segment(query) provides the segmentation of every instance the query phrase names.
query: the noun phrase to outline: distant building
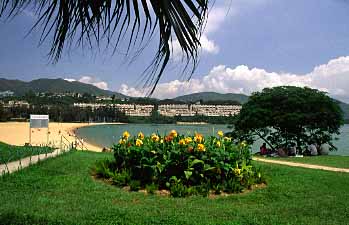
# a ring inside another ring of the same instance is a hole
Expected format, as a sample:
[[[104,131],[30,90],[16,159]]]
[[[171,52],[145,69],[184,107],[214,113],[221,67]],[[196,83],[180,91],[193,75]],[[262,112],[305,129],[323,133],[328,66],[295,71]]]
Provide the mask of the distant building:
[[[85,108],[91,108],[93,110],[104,107],[111,106],[113,105],[102,104],[98,103],[74,103],[73,107],[74,105],[74,107]]]
[[[125,113],[125,115],[130,116],[143,116],[147,117],[151,115],[151,113],[154,109],[154,105],[149,105],[131,104],[115,104],[115,107],[120,111]]]
[[[167,104],[165,105],[159,105],[158,107],[158,111],[160,115],[165,116],[172,117],[181,115],[182,116],[195,116],[196,113],[190,109],[192,107],[186,104]]]
[[[109,101],[113,100],[112,97],[106,96],[96,96],[96,100],[99,101]]]
[[[241,105],[201,105],[197,103],[192,105],[184,104],[159,105],[158,107],[158,111],[160,115],[172,117],[181,115],[182,116],[193,116],[197,115],[210,116],[233,116],[239,113],[241,109]]]
[[[191,104],[193,105],[185,104],[164,104],[158,106],[158,113],[163,116],[171,117],[178,116],[186,116],[186,117],[198,115],[209,116],[213,117],[216,116],[233,116],[239,113],[241,109],[241,105],[209,105]],[[114,107],[120,111],[125,113],[125,115],[130,116],[143,116],[147,117],[152,115],[150,114],[154,111],[155,107],[154,105],[128,104],[112,104],[90,103],[74,103],[75,107],[85,108],[89,107],[93,110],[103,107]]]
[[[10,90],[6,91],[0,92],[0,98],[9,97],[10,97],[14,96],[14,92],[12,91],[8,91]]]
[[[5,104],[5,107],[10,107],[8,108],[17,107],[24,107],[29,108],[30,104],[26,101],[21,101],[11,100],[13,101],[9,101],[8,104]]]

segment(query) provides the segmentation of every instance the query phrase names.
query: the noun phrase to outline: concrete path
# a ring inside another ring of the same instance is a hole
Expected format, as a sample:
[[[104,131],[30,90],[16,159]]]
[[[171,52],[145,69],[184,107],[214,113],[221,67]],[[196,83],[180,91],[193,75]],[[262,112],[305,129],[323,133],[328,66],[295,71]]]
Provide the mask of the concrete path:
[[[0,164],[0,176],[1,176],[8,173],[12,173],[19,170],[29,166],[37,163],[40,161],[46,160],[46,159],[58,156],[59,154],[63,153],[63,151],[59,149],[57,149],[51,153],[37,155],[29,157],[23,158],[21,160],[10,162],[7,164]]]
[[[309,164],[292,162],[287,161],[275,160],[253,157],[253,160],[258,161],[269,163],[284,165],[295,167],[299,167],[313,169],[323,170],[327,171],[342,172],[349,173],[349,169],[343,168],[338,168],[325,166]]]

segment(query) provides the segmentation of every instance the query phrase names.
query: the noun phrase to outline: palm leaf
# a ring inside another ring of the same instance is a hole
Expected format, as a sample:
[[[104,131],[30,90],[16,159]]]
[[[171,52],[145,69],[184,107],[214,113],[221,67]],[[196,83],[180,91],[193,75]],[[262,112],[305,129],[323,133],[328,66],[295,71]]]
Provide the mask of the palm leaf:
[[[92,49],[94,41],[99,46],[102,39],[107,39],[107,48],[112,42],[114,46],[114,52],[119,45],[121,40],[128,36],[128,43],[126,55],[128,54],[138,41],[140,46],[145,40],[149,41],[156,33],[159,40],[157,52],[149,67],[146,70],[145,86],[151,87],[148,94],[151,95],[154,91],[169,61],[172,51],[170,47],[171,40],[176,39],[178,42],[184,54],[187,65],[190,63],[195,68],[198,61],[198,50],[200,46],[200,37],[202,28],[205,23],[208,9],[208,0],[89,0],[0,0],[0,17],[11,18],[17,15],[25,9],[32,6],[39,18],[32,29],[40,25],[42,28],[42,34],[40,40],[40,44],[47,39],[50,34],[53,37],[49,54],[50,58],[54,63],[59,60],[66,46],[71,46],[75,41],[77,45],[84,47],[86,42]],[[148,35],[149,38],[144,38]]]

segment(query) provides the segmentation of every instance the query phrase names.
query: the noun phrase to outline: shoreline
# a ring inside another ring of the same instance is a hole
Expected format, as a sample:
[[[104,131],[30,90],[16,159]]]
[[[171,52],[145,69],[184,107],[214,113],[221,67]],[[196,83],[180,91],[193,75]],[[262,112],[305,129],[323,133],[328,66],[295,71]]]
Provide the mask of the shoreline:
[[[71,133],[81,140],[85,140],[83,142],[87,149],[91,151],[95,151],[102,152],[104,148],[105,149],[109,149],[109,147],[105,146],[101,146],[90,142],[86,139],[84,139],[80,136],[78,135],[76,131],[81,128],[85,127],[103,125],[122,125],[127,123],[116,122],[112,122],[110,123],[76,123],[78,124],[82,124],[79,126],[71,127],[67,130],[70,134]]]
[[[47,132],[49,131],[49,143],[53,145],[59,145],[62,135],[66,138],[69,143],[74,143],[77,137],[81,141],[81,138],[77,134],[76,130],[83,127],[90,126],[112,124],[125,124],[123,123],[63,123],[53,122],[49,123],[49,130],[45,128],[38,129],[38,128],[31,129],[31,134],[29,133],[29,122],[0,122],[0,141],[10,145],[22,146],[29,143],[29,136],[31,136],[31,141],[32,145],[47,145]],[[104,147],[96,145],[84,140],[84,148],[85,148],[91,151],[101,152]]]
[[[177,125],[207,125],[210,123],[204,122],[176,122]]]

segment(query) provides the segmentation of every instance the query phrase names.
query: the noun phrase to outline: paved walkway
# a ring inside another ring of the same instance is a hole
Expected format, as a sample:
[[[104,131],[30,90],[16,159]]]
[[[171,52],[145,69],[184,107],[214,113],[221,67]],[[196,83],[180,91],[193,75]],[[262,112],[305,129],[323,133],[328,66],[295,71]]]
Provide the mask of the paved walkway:
[[[258,161],[269,163],[284,165],[295,167],[299,167],[313,169],[323,170],[327,171],[342,172],[349,173],[349,169],[343,168],[338,168],[325,166],[309,164],[300,163],[285,161],[268,159],[253,157],[253,160]]]
[[[1,176],[7,173],[12,173],[19,170],[29,166],[37,163],[40,161],[50,158],[55,157],[64,152],[59,149],[58,149],[50,153],[37,155],[29,157],[23,158],[21,160],[10,162],[7,164],[0,164],[0,176]]]

